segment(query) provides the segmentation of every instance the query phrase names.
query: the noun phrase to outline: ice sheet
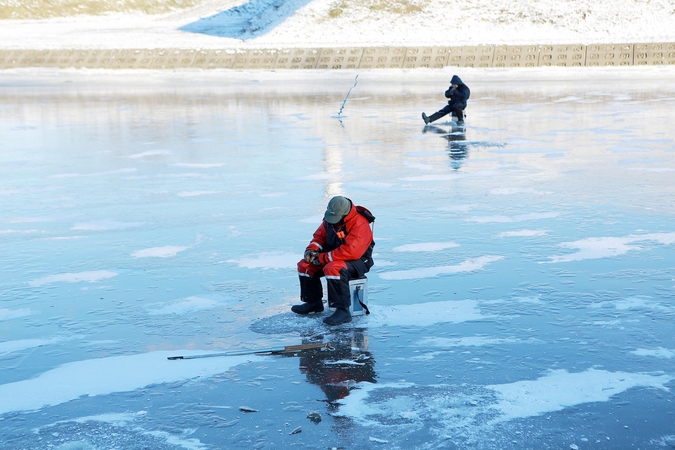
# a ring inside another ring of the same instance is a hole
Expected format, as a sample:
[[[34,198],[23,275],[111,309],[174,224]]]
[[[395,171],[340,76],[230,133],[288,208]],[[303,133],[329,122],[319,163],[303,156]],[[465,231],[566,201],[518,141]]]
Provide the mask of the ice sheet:
[[[356,73],[290,73],[237,72],[183,73],[28,70],[0,74],[0,159],[5,171],[0,192],[4,270],[0,274],[0,448],[154,448],[158,449],[293,446],[494,449],[585,446],[612,449],[617,441],[640,449],[668,445],[674,411],[672,322],[675,311],[674,243],[675,189],[669,168],[675,168],[675,137],[671,127],[674,95],[669,68],[585,70],[461,71],[472,90],[465,139],[459,141],[446,122],[425,128],[419,113],[441,108],[450,70],[361,73],[340,121],[335,118]],[[367,275],[370,312],[337,329],[324,326],[321,315],[297,316],[289,308],[300,301],[296,265],[321,220],[329,198],[341,193],[374,212],[375,266]],[[334,350],[189,361],[166,361],[169,354],[256,349],[328,341]],[[312,411],[322,415],[319,424],[307,418]]]

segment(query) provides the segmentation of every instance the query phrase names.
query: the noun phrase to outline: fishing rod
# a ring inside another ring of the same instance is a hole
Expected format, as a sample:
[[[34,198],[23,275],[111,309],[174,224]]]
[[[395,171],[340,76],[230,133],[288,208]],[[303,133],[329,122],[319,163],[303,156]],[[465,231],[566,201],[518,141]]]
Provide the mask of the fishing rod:
[[[355,82],[354,84],[349,90],[346,96],[338,113],[337,118],[340,119],[341,115],[342,112],[345,106],[347,100],[353,88],[356,87],[358,78],[358,73],[355,78]]]
[[[169,360],[180,360],[206,358],[225,356],[234,356],[269,353],[273,354],[278,353],[290,353],[313,349],[319,349],[334,350],[329,343],[318,343],[314,344],[306,344],[267,348],[262,349],[246,350],[202,354],[178,356],[170,356],[166,358]]]

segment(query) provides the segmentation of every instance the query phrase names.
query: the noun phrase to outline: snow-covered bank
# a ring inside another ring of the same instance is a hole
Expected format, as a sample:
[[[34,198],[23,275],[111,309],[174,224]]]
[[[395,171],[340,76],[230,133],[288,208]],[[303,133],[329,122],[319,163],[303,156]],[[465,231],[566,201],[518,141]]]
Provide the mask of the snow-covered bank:
[[[40,20],[5,20],[0,22],[0,49],[135,48],[273,48],[344,46],[429,46],[563,44],[640,43],[675,41],[675,9],[668,0],[639,1],[617,0],[610,4],[588,0],[551,1],[471,0],[460,2],[448,0],[399,0],[395,1],[313,0],[252,0],[248,2],[212,0],[193,8],[162,15],[149,15],[138,12],[116,13],[103,16],[71,16]]]

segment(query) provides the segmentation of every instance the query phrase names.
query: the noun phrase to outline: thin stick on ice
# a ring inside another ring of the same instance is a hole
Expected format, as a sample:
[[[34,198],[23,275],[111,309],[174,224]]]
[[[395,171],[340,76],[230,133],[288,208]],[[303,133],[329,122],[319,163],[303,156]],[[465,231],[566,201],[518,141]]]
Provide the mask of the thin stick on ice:
[[[166,357],[170,360],[178,360],[193,359],[214,357],[227,356],[233,356],[268,353],[288,353],[301,351],[311,349],[331,349],[330,343],[319,343],[315,344],[305,344],[289,346],[259,349],[228,352],[222,352],[192,355],[178,356],[174,356]]]
[[[347,100],[353,88],[356,87],[358,78],[358,75],[356,75],[354,84],[349,90],[338,113],[337,117],[340,118],[342,112],[345,106]]]

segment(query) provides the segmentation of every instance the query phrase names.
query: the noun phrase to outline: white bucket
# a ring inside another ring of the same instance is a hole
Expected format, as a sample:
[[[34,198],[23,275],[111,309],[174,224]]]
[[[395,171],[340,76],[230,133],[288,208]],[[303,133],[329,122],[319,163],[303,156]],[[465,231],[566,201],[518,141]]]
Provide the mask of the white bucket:
[[[368,279],[364,276],[363,278],[353,279],[349,280],[349,285],[351,304],[349,310],[352,316],[358,316],[366,314],[366,309],[360,304],[362,303],[367,306],[367,291]],[[328,308],[332,311],[336,308]]]
[[[368,279],[365,277],[357,279],[353,279],[349,281],[350,295],[351,301],[350,312],[352,316],[364,315],[366,313],[367,305],[367,293]],[[366,309],[360,304],[366,305]]]

